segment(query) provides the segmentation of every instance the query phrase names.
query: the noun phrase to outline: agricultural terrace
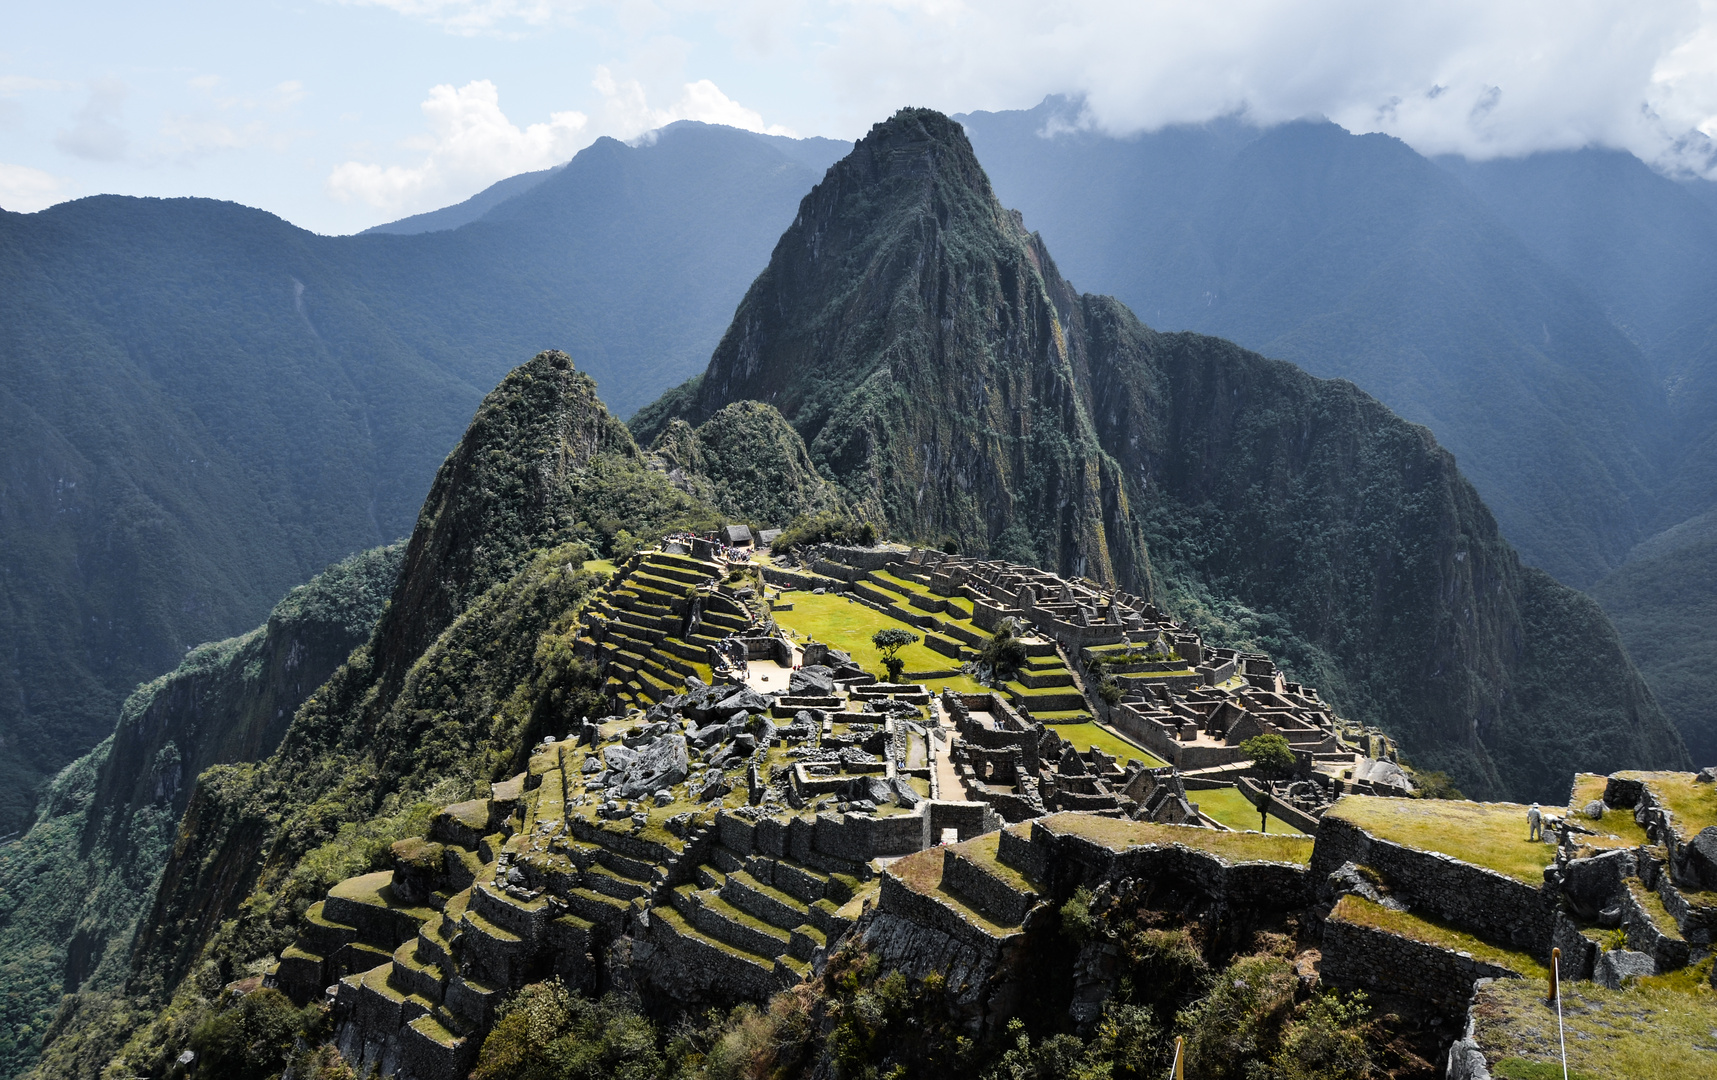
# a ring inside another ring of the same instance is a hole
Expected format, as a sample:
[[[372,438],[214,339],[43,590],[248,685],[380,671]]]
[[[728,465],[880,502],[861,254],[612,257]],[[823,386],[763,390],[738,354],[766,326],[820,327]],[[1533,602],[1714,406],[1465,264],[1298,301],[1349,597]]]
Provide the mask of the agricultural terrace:
[[[1458,952],[1468,953],[1476,959],[1512,970],[1543,985],[1542,981],[1548,977],[1548,968],[1526,953],[1493,945],[1469,933],[1455,929],[1438,920],[1410,912],[1394,910],[1355,894],[1347,894],[1337,903],[1330,918],[1395,934],[1412,940]]]
[[[1569,1080],[1592,1080],[1624,1076],[1631,1080],[1689,1080],[1713,1075],[1717,1024],[1717,1000],[1707,980],[1680,980],[1688,985],[1671,985],[1673,976],[1645,979],[1622,990],[1608,990],[1588,981],[1563,983],[1562,1010]],[[1562,1078],[1556,1007],[1545,1001],[1544,984],[1537,980],[1498,980],[1479,986],[1473,1006],[1474,1037],[1498,1080],[1531,1080],[1538,1077]],[[1709,976],[1709,964],[1698,965]]]
[[[1217,789],[1187,791],[1187,799],[1196,805],[1201,813],[1232,829],[1241,831],[1258,830],[1261,823],[1259,811],[1235,786]],[[1301,835],[1298,829],[1272,814],[1268,819],[1269,827],[1279,833]]]
[[[1692,773],[1654,772],[1624,772],[1616,774],[1620,778],[1643,781],[1655,801],[1673,815],[1672,824],[1677,835],[1684,841],[1690,839],[1704,828],[1717,824],[1717,784],[1697,783]]]
[[[881,677],[885,669],[880,654],[870,639],[879,629],[904,627],[921,636],[923,632],[861,603],[833,593],[819,595],[801,591],[785,593],[783,598],[792,604],[792,611],[778,610],[772,613],[777,625],[790,632],[801,645],[812,639],[848,653],[865,669]],[[920,641],[901,649],[899,654],[910,679],[914,672],[947,671],[959,668],[958,661],[930,650]],[[936,691],[947,687],[965,693],[982,693],[985,689],[969,676],[955,675],[933,678],[912,678]]]
[[[1594,821],[1583,816],[1583,808],[1593,801],[1602,801],[1609,779],[1604,775],[1583,773],[1576,776],[1568,809],[1570,820],[1597,835],[1581,838],[1581,844],[1596,848],[1633,847],[1645,846],[1650,843],[1645,831],[1634,819],[1630,810],[1607,808],[1602,820]]]
[[[1066,812],[1034,820],[1034,827],[1042,827],[1058,835],[1076,835],[1119,852],[1136,846],[1176,844],[1214,854],[1231,862],[1264,861],[1309,864],[1313,846],[1313,838],[1297,834],[1282,835],[1253,832],[1224,832],[1198,826],[1151,823]]]
[[[1073,744],[1076,750],[1083,753],[1093,748],[1113,757],[1124,764],[1129,760],[1138,760],[1147,768],[1163,768],[1168,764],[1114,730],[1090,721],[1081,723],[1061,724],[1053,723],[1046,725],[1061,738]]]
[[[1535,887],[1543,883],[1543,870],[1555,859],[1555,845],[1528,840],[1527,806],[1520,804],[1344,795],[1326,813],[1354,824],[1374,837],[1424,851],[1439,852],[1467,863],[1500,872]]]

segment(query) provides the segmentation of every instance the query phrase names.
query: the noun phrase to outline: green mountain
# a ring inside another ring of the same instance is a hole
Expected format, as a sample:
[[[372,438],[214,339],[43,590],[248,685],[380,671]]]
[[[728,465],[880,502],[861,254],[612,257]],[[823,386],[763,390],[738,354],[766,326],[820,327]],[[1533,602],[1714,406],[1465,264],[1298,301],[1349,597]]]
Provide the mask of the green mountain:
[[[1324,377],[1348,378],[1406,419],[1427,425],[1456,457],[1525,558],[1567,583],[1583,587],[1621,563],[1632,545],[1653,532],[1667,404],[1648,357],[1572,274],[1514,230],[1514,216],[1498,212],[1457,177],[1392,137],[1351,134],[1329,122],[1297,122],[1262,130],[1230,120],[1115,139],[1079,127],[1075,103],[1051,98],[1032,111],[960,116],[1002,199],[1043,235],[1066,273],[1083,287],[1115,296],[1154,326],[1216,334]]]
[[[582,601],[602,578],[582,564],[622,527],[646,534],[717,524],[720,512],[681,488],[708,489],[711,476],[682,469],[676,481],[666,460],[644,453],[597,398],[595,384],[562,353],[546,352],[512,372],[483,402],[464,437],[439,470],[409,543],[357,558],[289,595],[266,630],[196,651],[184,670],[140,692],[110,741],[59,781],[144,793],[180,725],[195,725],[205,744],[159,811],[158,834],[136,857],[125,908],[104,916],[108,967],[60,1006],[41,1076],[91,1075],[130,1039],[140,1054],[161,1031],[146,1024],[178,992],[180,1008],[202,1008],[234,974],[233,962],[283,948],[309,899],[340,879],[386,862],[392,840],[424,831],[431,810],[513,774],[537,737],[605,706],[593,666],[573,659],[569,634]],[[122,828],[82,862],[69,850],[98,798],[49,815],[20,845],[9,893],[22,897],[16,937],[0,940],[0,961],[34,973],[41,990],[19,1014],[40,1035],[44,1010],[51,1016],[54,951],[79,953],[72,922],[96,916],[34,887],[25,875],[43,860],[66,857],[70,871],[98,875],[127,848]],[[734,411],[748,422],[690,432],[690,440],[748,460],[806,456],[792,429],[763,406]],[[759,495],[793,505],[830,505],[827,483],[810,473]],[[338,621],[346,636],[322,646],[304,642],[303,612]],[[137,729],[154,741],[119,754],[107,751]],[[98,778],[121,760],[136,762],[115,786]],[[12,1049],[15,1065],[33,1057],[26,1033]],[[137,724],[172,702],[174,722]],[[739,516],[767,520],[764,508],[738,502]],[[173,821],[180,821],[178,843],[168,852]],[[314,648],[316,659],[281,663]],[[102,820],[124,820],[125,813],[102,810]]]
[[[239,637],[198,647],[172,672],[143,685],[127,699],[111,736],[60,772],[45,790],[38,820],[19,841],[0,850],[0,979],[8,989],[0,999],[0,1076],[14,1076],[34,1061],[38,1042],[59,1013],[62,994],[81,993],[85,1000],[107,1002],[126,982],[135,925],[146,913],[197,777],[213,765],[262,759],[277,747],[297,707],[367,638],[392,589],[403,549],[397,545],[352,557],[286,594],[263,625]]]
[[[637,147],[603,139],[517,197],[499,199],[461,228],[415,235],[315,236],[262,212],[210,200],[91,197],[27,216],[0,212],[0,443],[0,638],[9,644],[0,685],[0,836],[27,824],[37,785],[105,736],[123,699],[138,683],[174,668],[192,646],[253,627],[280,595],[335,559],[406,535],[436,468],[482,396],[520,357],[553,345],[574,350],[622,416],[699,367],[799,198],[844,146],[821,139],[797,142],[686,122]]]
[[[807,197],[701,376],[639,412],[631,426],[647,440],[677,418],[696,424],[743,399],[770,402],[800,431],[817,466],[900,537],[958,540],[963,550],[1035,562],[1163,598],[1233,641],[1264,640],[1351,716],[1388,729],[1418,761],[1450,770],[1472,791],[1548,798],[1570,771],[1613,762],[1684,764],[1686,754],[1595,604],[1519,561],[1481,500],[1425,429],[1404,422],[1348,382],[1320,380],[1212,337],[1156,334],[1113,299],[1074,292],[1039,239],[997,200],[960,126],[937,113],[910,109],[874,129]]]
[[[996,201],[959,128],[940,114],[911,109],[880,125],[812,192],[744,300],[705,374],[641,413],[634,426],[656,449],[642,450],[564,353],[543,352],[502,379],[435,476],[374,631],[297,710],[277,748],[264,759],[205,768],[189,791],[177,838],[134,937],[122,985],[82,989],[61,1006],[38,1076],[166,1074],[193,1031],[211,1039],[226,984],[263,971],[304,925],[309,906],[337,882],[391,865],[393,841],[424,835],[434,811],[522,771],[537,740],[607,707],[603,672],[579,655],[580,615],[602,578],[586,561],[619,537],[850,503],[907,536],[923,528],[973,551],[1020,552],[1149,593],[1227,641],[1274,646],[1354,719],[1381,719],[1426,764],[1448,765],[1482,790],[1538,792],[1593,755],[1612,765],[1683,765],[1685,757],[1593,603],[1521,565],[1446,451],[1347,382],[1321,380],[1212,337],[1151,332],[1113,299],[1074,293],[1037,239]]]

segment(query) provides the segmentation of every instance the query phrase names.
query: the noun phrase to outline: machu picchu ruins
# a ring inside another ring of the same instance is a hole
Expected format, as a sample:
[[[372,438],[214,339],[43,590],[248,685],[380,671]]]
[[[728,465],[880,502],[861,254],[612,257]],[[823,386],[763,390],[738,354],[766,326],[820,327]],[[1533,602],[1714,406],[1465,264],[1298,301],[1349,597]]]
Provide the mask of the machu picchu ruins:
[[[303,931],[265,978],[294,999],[329,1003],[345,1060],[405,1080],[464,1077],[507,995],[546,977],[591,995],[620,991],[645,1002],[763,1002],[813,976],[845,945],[911,977],[945,977],[950,1011],[971,1037],[993,1036],[1031,999],[1032,951],[1053,935],[1063,905],[1082,902],[1097,920],[1166,911],[1216,939],[1287,931],[1304,978],[1330,989],[1359,990],[1422,1025],[1450,1060],[1449,1076],[1477,1080],[1519,1033],[1468,1008],[1499,993],[1493,980],[1544,981],[1554,948],[1567,986],[1590,1004],[1635,982],[1709,970],[1717,905],[1717,791],[1712,774],[1626,773],[1576,776],[1566,807],[1544,809],[1542,841],[1526,841],[1528,806],[1417,798],[1388,738],[1348,724],[1263,655],[1214,648],[1140,598],[1031,568],[913,548],[820,546],[799,556],[774,557],[733,530],[714,538],[679,536],[621,562],[583,613],[576,648],[600,665],[613,711],[541,740],[524,770],[480,799],[444,807],[424,837],[394,844],[391,868],[341,882],[305,914]],[[809,602],[861,624],[908,626],[924,640],[905,682],[885,682],[846,651],[815,638]],[[1089,1026],[1116,988],[1113,965],[1085,943],[1070,1016]],[[1239,744],[1263,733],[1283,736],[1297,760],[1291,777],[1261,775]],[[982,647],[1000,636],[1024,646],[1016,671],[981,666]]]

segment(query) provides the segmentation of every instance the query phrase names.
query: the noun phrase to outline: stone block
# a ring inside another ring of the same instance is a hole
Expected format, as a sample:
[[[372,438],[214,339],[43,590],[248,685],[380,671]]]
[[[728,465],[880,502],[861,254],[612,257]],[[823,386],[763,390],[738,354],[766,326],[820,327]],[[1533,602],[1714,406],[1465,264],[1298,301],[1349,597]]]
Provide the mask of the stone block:
[[[1651,976],[1658,973],[1656,962],[1649,954],[1629,950],[1602,951],[1595,964],[1593,978],[1596,983],[1609,989],[1620,989],[1624,980],[1631,977]]]

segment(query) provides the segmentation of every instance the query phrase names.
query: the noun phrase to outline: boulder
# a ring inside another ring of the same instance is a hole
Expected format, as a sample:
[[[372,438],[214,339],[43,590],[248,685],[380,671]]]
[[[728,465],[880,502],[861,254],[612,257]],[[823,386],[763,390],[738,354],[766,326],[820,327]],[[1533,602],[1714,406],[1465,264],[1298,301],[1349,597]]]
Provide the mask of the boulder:
[[[916,808],[923,799],[904,777],[895,776],[890,785],[892,790],[894,802],[901,807],[908,809]]]
[[[1683,846],[1680,853],[1686,874],[1695,881],[1700,889],[1707,890],[1717,889],[1717,826],[1707,826]]]
[[[667,733],[634,749],[621,746],[610,746],[603,751],[610,770],[608,787],[624,800],[642,797],[662,788],[669,788],[685,780],[689,763],[686,739],[681,734]]]
[[[1593,981],[1611,990],[1621,989],[1624,980],[1631,977],[1643,977],[1657,974],[1657,966],[1654,959],[1649,954],[1627,950],[1606,951],[1599,955],[1594,970]]]
[[[1583,812],[1586,817],[1592,820],[1602,820],[1606,808],[1602,800],[1593,800],[1583,808]]]
[[[789,693],[794,695],[819,696],[828,696],[836,693],[833,670],[820,665],[809,665],[793,672],[789,680]]]
[[[1710,766],[1699,771],[1695,778],[1695,783],[1717,783],[1717,766]]]

